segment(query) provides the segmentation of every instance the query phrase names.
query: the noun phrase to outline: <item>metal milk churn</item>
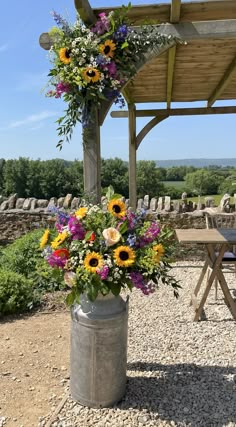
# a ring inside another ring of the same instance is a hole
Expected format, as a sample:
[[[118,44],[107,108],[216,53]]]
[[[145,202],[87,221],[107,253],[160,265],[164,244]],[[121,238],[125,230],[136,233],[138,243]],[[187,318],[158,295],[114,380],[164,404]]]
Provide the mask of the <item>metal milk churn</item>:
[[[70,390],[73,399],[86,406],[96,408],[112,406],[122,398],[125,392],[126,384],[127,348],[128,316],[128,297],[125,302],[121,296],[116,297],[110,293],[104,297],[100,294],[94,302],[90,301],[85,294],[81,295],[79,304],[72,305],[71,315],[72,319],[71,324],[70,378]]]

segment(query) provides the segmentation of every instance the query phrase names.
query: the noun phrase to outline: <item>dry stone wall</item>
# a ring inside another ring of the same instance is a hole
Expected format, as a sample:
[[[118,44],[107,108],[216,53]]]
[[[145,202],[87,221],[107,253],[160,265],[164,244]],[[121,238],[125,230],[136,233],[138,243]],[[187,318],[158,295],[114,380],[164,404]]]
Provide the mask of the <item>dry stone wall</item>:
[[[17,238],[25,234],[31,230],[40,227],[48,227],[54,223],[54,216],[52,212],[53,208],[58,208],[72,211],[78,209],[81,203],[81,199],[68,194],[64,197],[57,199],[54,197],[49,200],[43,199],[37,199],[32,197],[24,199],[17,197],[17,193],[7,198],[0,196],[0,244],[2,245],[13,241]],[[185,201],[179,202],[171,201],[168,196],[157,199],[149,199],[149,196],[145,196],[144,199],[139,199],[137,203],[137,208],[144,208],[157,213],[159,220],[176,228],[205,228],[204,208],[213,206],[212,200],[206,200],[206,204],[196,204]],[[227,204],[224,205],[226,210],[235,210],[233,206],[229,205],[229,200],[226,196]],[[125,200],[126,205],[129,206],[129,201]]]

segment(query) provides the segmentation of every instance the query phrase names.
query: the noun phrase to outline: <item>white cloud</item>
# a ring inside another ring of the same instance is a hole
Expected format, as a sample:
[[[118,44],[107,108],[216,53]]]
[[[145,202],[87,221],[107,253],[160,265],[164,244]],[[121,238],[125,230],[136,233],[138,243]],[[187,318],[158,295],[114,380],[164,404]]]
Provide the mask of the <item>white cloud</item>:
[[[0,53],[6,51],[8,48],[8,44],[3,44],[5,45],[0,45]]]
[[[35,123],[41,122],[46,119],[58,115],[58,112],[48,111],[43,111],[43,112],[36,114],[30,115],[21,120],[18,120],[10,123],[8,127],[8,129],[16,128],[19,127],[32,124]]]

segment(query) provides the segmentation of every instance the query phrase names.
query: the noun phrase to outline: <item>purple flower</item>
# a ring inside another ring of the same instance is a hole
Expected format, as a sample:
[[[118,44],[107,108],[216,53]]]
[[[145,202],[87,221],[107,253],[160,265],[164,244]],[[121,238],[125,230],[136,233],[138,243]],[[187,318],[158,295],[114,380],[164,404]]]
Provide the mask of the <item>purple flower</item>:
[[[68,93],[70,90],[70,85],[68,83],[60,82],[56,85],[56,91],[55,98],[60,98],[63,93]]]
[[[64,226],[68,223],[70,216],[63,212],[59,211],[57,213],[57,220],[55,224],[56,229],[60,232],[63,230]]]
[[[117,70],[116,65],[114,61],[112,61],[106,65],[106,66],[108,70],[108,74],[109,72],[110,76],[115,77],[117,73]]]
[[[134,235],[130,234],[129,234],[127,238],[127,239],[126,243],[131,247],[135,247],[136,245],[136,241],[137,239],[135,233]]]
[[[104,65],[104,67],[107,63],[107,58],[104,56],[100,54],[96,57],[96,61],[97,65]]]
[[[83,240],[85,236],[85,232],[83,227],[80,221],[75,217],[70,217],[69,221],[68,222],[68,228],[70,232],[72,235],[72,240]]]
[[[120,43],[124,42],[128,34],[129,29],[128,28],[126,24],[122,24],[117,30],[114,34],[113,37],[113,39]]]
[[[141,290],[144,295],[149,295],[149,294],[154,292],[154,287],[152,282],[147,282],[146,280],[141,273],[137,272],[131,272],[130,274],[130,278],[134,287]]]
[[[91,29],[92,32],[97,34],[98,35],[103,35],[104,33],[109,31],[110,27],[110,23],[108,18],[105,13],[100,13],[99,15],[99,19],[96,23]]]
[[[134,212],[130,211],[128,211],[127,214],[128,222],[129,226],[129,230],[132,230],[135,226],[137,222],[136,216]]]
[[[65,257],[63,258],[59,256],[57,256],[52,253],[51,255],[50,255],[46,258],[50,266],[53,267],[64,268],[65,265],[67,260]]]
[[[152,242],[153,242],[160,232],[160,229],[157,223],[156,222],[152,222],[150,226],[146,231],[143,236],[141,236],[139,243],[139,247],[143,247]]]
[[[51,12],[51,16],[52,14],[54,20],[58,26],[62,28],[62,30],[66,33],[70,33],[71,31],[68,22],[63,18],[56,12],[54,10]]]
[[[97,273],[101,278],[101,280],[106,280],[108,276],[109,272],[109,267],[106,265],[103,266],[95,272],[97,272]]]

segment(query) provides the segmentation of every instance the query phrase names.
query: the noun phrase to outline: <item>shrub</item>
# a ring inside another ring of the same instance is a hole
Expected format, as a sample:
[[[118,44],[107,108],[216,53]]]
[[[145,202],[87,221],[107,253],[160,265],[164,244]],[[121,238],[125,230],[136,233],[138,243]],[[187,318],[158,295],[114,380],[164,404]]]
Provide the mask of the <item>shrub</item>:
[[[29,310],[40,300],[37,294],[34,290],[32,285],[32,281],[20,274],[14,273],[16,272],[7,271],[1,268],[0,271],[0,315],[12,314],[21,312]]]
[[[48,263],[43,258],[39,246],[39,242],[45,230],[38,229],[28,233],[25,235],[15,240],[15,242],[2,249],[0,256],[0,264],[2,269],[24,275],[27,279],[31,279],[35,288],[41,291],[51,291],[65,288],[65,284],[63,282],[63,275],[56,274],[51,268],[49,269]]]

